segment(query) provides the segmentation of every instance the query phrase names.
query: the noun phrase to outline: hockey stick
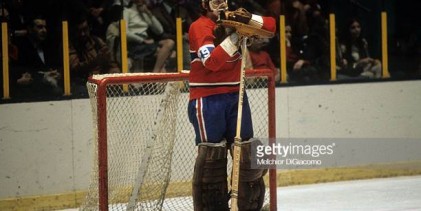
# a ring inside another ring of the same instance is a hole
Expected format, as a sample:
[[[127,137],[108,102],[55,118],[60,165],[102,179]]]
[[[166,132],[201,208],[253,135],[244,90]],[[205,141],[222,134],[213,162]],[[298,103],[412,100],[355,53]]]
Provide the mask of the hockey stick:
[[[168,82],[165,88],[164,95],[160,102],[156,116],[152,126],[152,133],[150,139],[146,141],[146,146],[141,160],[141,164],[139,167],[138,172],[126,211],[134,211],[136,207],[136,203],[138,198],[139,193],[143,184],[143,181],[147,171],[151,158],[152,148],[154,143],[156,144],[158,133],[157,131],[159,130],[170,103],[178,98],[178,94],[180,93],[180,87],[179,82]]]
[[[243,36],[241,40],[242,59],[241,63],[240,82],[239,99],[238,103],[237,120],[236,135],[234,139],[233,160],[231,187],[231,211],[238,211],[238,198],[239,176],[240,163],[241,153],[241,127],[242,119],[243,101],[245,89],[245,70],[247,55],[246,57],[247,45],[247,41],[248,37]]]

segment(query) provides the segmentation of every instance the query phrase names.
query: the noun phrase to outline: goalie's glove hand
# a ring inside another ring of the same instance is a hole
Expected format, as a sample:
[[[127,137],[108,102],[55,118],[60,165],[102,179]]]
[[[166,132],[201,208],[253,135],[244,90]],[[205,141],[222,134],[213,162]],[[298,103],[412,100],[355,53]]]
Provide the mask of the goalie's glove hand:
[[[225,11],[225,19],[227,20],[234,21],[246,24],[248,24],[252,17],[252,14],[245,9],[243,8],[238,8],[237,10],[233,11]]]

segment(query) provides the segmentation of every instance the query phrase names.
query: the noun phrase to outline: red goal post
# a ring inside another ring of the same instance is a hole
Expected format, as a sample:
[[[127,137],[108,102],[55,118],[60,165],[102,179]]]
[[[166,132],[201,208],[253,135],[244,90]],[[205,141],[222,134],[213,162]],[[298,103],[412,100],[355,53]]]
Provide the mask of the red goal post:
[[[138,73],[95,75],[89,79],[87,86],[91,102],[93,117],[94,141],[94,151],[95,155],[90,186],[81,208],[83,210],[193,210],[191,191],[191,181],[195,157],[197,152],[194,143],[194,132],[187,117],[188,89],[188,72],[155,74],[149,73]],[[275,115],[275,82],[273,72],[266,69],[246,70],[246,90],[252,111],[253,124],[256,138],[268,138],[270,142],[274,142],[276,136]],[[268,191],[265,198],[266,207],[276,211],[276,169],[271,169],[265,179]]]

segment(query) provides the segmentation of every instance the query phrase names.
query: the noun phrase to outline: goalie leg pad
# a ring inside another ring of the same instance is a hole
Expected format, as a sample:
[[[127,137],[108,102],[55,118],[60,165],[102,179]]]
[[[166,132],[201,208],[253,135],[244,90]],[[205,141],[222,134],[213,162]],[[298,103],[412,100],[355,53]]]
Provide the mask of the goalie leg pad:
[[[193,177],[193,193],[194,211],[229,211],[228,202],[227,171],[227,150],[225,142],[220,143],[200,143],[198,146],[198,155],[196,160]]]
[[[259,211],[263,206],[264,199],[265,193],[265,186],[263,178],[267,171],[267,169],[251,169],[251,158],[252,160],[251,151],[251,146],[252,142],[260,143],[260,140],[255,139],[251,139],[248,141],[242,142],[241,145],[240,173],[240,179],[238,197],[238,204],[239,210],[243,211]]]
[[[262,209],[264,201],[265,191],[265,184],[263,178],[260,178],[256,180],[251,182],[241,182],[241,179],[239,184],[238,203],[238,207],[240,211],[259,211]]]

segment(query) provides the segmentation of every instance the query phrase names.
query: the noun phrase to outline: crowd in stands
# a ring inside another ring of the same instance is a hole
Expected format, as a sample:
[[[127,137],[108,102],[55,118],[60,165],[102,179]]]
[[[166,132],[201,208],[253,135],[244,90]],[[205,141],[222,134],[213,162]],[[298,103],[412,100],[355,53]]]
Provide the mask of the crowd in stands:
[[[0,5],[2,21],[8,22],[9,36],[10,89],[12,98],[33,99],[58,98],[63,95],[63,77],[62,20],[69,22],[69,52],[72,96],[86,96],[86,81],[91,74],[115,73],[121,72],[120,19],[126,20],[129,72],[176,72],[176,17],[182,18],[183,38],[183,68],[189,69],[190,64],[187,32],[190,24],[201,15],[200,0],[41,0],[37,1],[25,0],[4,0]],[[274,17],[278,21],[281,14],[285,14],[286,51],[288,82],[308,83],[330,81],[330,56],[328,16],[333,7],[324,0],[230,0],[229,7],[233,10],[242,7],[255,14]],[[374,26],[366,26],[367,21],[361,20],[356,11],[362,6],[354,1],[343,0],[355,9],[355,17],[350,15],[347,20],[337,20],[337,69],[338,79],[379,79],[383,76],[379,53],[373,53],[372,43],[380,41],[380,35],[378,30],[378,38],[374,40],[366,37]],[[249,48],[250,62],[247,67],[257,69],[262,68],[271,69],[276,73],[279,81],[280,53],[280,35],[279,30],[274,38],[257,40]],[[409,57],[414,64],[410,72],[400,72],[395,74],[401,76],[411,76],[420,75],[421,64],[419,60],[420,50],[418,42],[419,30],[413,30],[392,38],[392,51],[403,61]],[[402,29],[411,30],[411,22]],[[392,67],[399,66],[392,62]]]

